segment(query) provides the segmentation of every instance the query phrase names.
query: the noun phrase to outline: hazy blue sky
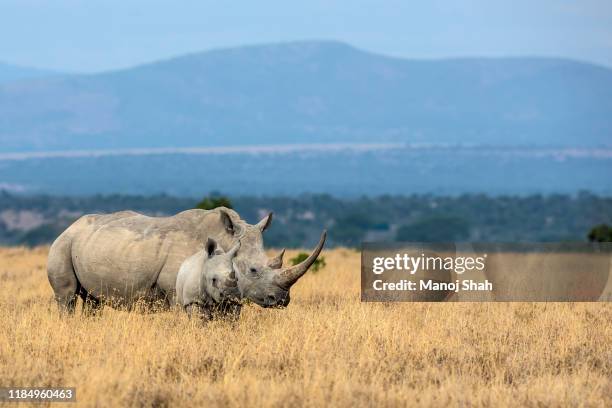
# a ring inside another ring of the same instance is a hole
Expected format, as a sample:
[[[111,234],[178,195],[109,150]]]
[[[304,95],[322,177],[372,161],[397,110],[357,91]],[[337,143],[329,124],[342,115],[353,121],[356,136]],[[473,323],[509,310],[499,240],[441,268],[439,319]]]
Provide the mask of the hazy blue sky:
[[[601,63],[612,67],[612,0],[432,0],[424,1],[342,0],[274,1],[258,0],[222,2],[217,0],[169,1],[145,0],[47,0],[0,0],[0,61],[32,66],[74,71],[96,71],[127,66],[185,53],[228,46],[307,39],[332,39],[345,41],[361,48],[381,53],[414,58],[432,58],[452,56],[485,56],[530,55],[561,56]]]

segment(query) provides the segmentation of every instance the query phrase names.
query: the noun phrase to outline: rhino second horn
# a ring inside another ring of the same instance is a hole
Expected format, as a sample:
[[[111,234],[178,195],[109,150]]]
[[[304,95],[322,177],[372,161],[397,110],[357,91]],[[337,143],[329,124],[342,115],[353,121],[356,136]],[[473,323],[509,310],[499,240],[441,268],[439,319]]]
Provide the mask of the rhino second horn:
[[[277,277],[277,283],[283,287],[288,288],[296,282],[299,278],[305,274],[310,267],[316,260],[322,249],[326,240],[327,232],[324,230],[316,247],[306,260],[296,265],[282,270]]]
[[[277,256],[268,260],[267,265],[269,267],[273,269],[279,269],[282,267],[284,252],[285,254],[285,249],[283,249]]]

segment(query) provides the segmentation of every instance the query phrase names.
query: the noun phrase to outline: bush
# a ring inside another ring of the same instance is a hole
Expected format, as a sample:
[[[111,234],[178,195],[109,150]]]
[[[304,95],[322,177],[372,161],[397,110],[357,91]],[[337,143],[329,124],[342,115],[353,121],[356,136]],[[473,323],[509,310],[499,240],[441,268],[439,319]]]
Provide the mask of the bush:
[[[211,210],[220,207],[233,208],[230,201],[228,197],[222,196],[212,196],[210,197],[206,197],[201,200],[195,207],[196,209]]]
[[[601,224],[591,229],[588,235],[589,242],[612,242],[612,228],[606,224]]]
[[[319,256],[315,261],[311,267],[310,270],[315,273],[322,269],[326,266],[325,258],[321,256]],[[295,266],[296,265],[302,262],[308,258],[309,254],[302,252],[290,259],[291,264]]]

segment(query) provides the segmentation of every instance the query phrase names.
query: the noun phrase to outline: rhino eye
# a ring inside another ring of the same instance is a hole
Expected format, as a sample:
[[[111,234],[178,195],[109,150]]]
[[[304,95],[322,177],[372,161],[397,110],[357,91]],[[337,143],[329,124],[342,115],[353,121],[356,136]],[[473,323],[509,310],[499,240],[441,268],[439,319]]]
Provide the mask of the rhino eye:
[[[256,268],[252,267],[249,270],[249,272],[253,275],[257,275],[258,271]]]

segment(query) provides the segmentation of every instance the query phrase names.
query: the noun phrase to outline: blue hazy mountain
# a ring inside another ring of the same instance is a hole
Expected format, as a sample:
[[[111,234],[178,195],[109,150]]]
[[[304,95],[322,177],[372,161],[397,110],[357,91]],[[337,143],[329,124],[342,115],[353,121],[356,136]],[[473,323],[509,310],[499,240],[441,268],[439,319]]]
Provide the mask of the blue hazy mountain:
[[[58,74],[56,72],[49,70],[19,66],[0,62],[0,84],[12,81],[36,78],[47,77]]]
[[[416,60],[393,58],[362,51],[338,42],[299,42],[217,50],[184,56],[117,71],[87,75],[69,75],[0,84],[0,151],[144,147],[271,144],[338,142],[412,142],[502,145],[580,146],[612,146],[612,69],[566,59],[542,58],[472,58],[433,60]]]

